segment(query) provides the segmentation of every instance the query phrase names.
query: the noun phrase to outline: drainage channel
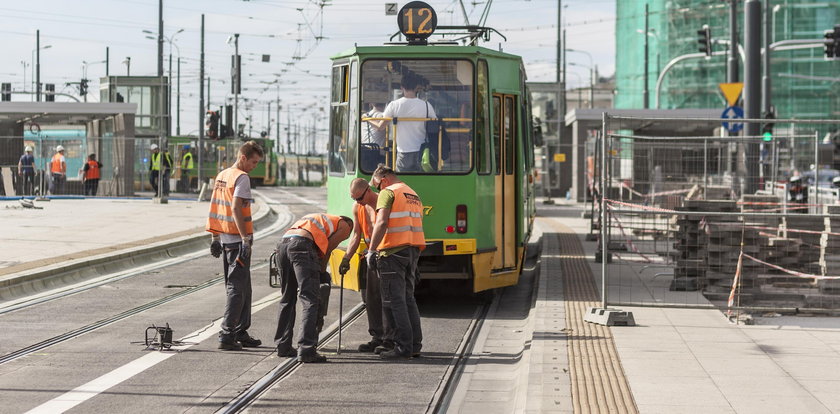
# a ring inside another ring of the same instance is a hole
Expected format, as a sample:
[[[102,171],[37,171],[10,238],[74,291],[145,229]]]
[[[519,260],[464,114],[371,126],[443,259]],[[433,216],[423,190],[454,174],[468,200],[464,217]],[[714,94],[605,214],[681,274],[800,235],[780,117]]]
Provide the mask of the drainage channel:
[[[273,385],[292,374],[302,363],[295,358],[289,358],[267,374],[217,412],[226,414],[237,413],[249,407],[261,395]],[[359,303],[346,314],[342,316],[341,330],[337,321],[330,326],[327,330],[320,335],[318,347],[321,347],[338,336],[340,332],[344,330],[360,317],[364,312],[365,308],[363,303]]]

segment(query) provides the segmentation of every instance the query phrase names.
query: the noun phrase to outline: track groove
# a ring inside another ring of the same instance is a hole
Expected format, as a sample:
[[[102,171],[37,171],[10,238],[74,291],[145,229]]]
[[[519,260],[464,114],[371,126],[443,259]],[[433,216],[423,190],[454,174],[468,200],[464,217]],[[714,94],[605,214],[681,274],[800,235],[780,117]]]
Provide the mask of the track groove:
[[[573,406],[576,413],[606,412],[639,413],[634,401],[621,365],[610,330],[604,326],[584,322],[584,315],[589,307],[599,306],[599,299],[592,270],[586,260],[584,251],[580,241],[574,231],[555,220],[547,220],[555,233],[545,233],[549,251],[559,251],[559,257],[550,260],[560,269],[565,289],[565,306],[567,318],[566,323],[570,330],[568,337],[568,346]]]

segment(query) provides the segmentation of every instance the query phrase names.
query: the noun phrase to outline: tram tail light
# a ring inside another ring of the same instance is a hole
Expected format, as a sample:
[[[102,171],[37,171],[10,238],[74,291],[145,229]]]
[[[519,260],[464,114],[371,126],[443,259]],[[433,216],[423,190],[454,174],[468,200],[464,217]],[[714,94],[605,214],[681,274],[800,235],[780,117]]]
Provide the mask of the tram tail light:
[[[467,233],[467,206],[462,204],[456,206],[456,229],[458,233]]]

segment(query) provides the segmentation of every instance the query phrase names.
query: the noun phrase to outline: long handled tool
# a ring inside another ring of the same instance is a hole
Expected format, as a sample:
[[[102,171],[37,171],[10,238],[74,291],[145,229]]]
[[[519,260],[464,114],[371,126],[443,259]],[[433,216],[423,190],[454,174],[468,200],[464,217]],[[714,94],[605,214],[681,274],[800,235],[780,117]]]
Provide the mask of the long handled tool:
[[[337,354],[340,355],[341,351],[342,329],[343,305],[344,279],[345,273],[340,273],[340,291],[339,314],[339,320],[338,335],[338,339]]]

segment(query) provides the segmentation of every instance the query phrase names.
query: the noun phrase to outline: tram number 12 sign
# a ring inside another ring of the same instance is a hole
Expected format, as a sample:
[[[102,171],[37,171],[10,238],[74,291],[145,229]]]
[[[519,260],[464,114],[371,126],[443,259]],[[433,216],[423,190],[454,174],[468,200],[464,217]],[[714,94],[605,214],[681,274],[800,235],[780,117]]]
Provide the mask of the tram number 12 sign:
[[[400,31],[406,38],[410,44],[425,44],[425,40],[432,34],[437,26],[437,17],[433,8],[426,3],[419,1],[412,1],[403,6],[398,13],[398,26]]]

